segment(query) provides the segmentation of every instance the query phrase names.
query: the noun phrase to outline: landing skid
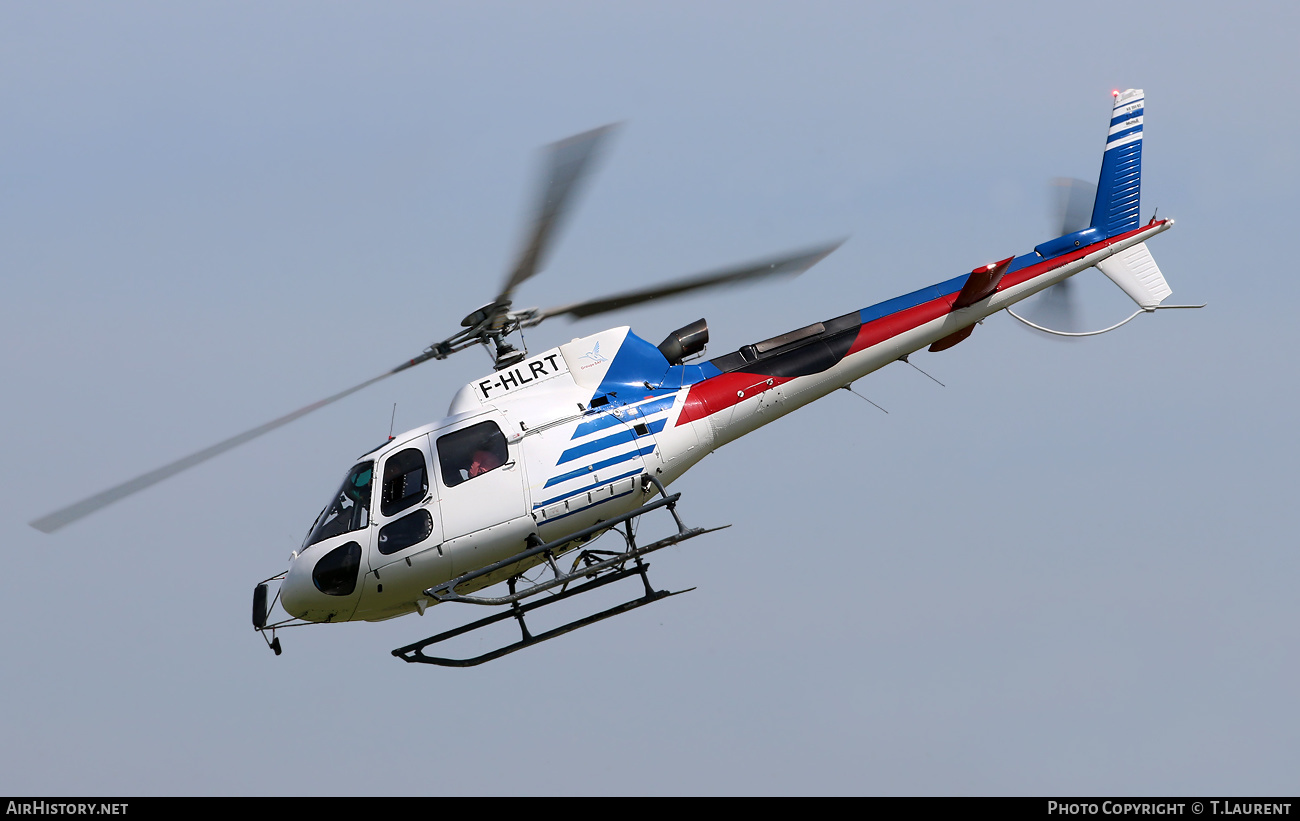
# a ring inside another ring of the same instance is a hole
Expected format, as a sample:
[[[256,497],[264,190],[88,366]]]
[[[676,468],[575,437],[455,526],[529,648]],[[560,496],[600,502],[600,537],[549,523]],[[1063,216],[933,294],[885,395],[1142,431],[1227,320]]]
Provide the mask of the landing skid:
[[[641,557],[657,550],[722,528],[686,528],[674,509],[681,494],[667,495],[661,483],[648,475],[644,482],[654,484],[662,497],[627,513],[545,544],[533,535],[533,546],[509,558],[429,589],[425,593],[439,601],[486,605],[508,605],[509,609],[392,651],[393,655],[411,663],[424,663],[450,667],[476,666],[606,619],[693,589],[676,591],[654,590],[647,577],[649,566]],[[644,593],[639,597],[536,635],[529,631],[525,618],[526,614],[557,602],[633,576],[640,576]],[[427,648],[510,618],[517,620],[521,633],[520,640],[472,658],[460,659],[430,656],[423,652]],[[458,594],[456,588],[511,565],[540,556],[551,569],[553,577],[517,590],[521,575],[508,579],[509,595],[489,598]],[[623,524],[623,530],[616,530],[625,540],[627,549],[620,551],[580,550],[568,574],[561,571],[554,560],[561,548],[574,542],[581,543],[597,533],[614,528]],[[642,514],[666,506],[674,517],[679,532],[647,545],[637,546],[632,525]],[[524,599],[558,587],[560,591],[543,600],[521,605]]]

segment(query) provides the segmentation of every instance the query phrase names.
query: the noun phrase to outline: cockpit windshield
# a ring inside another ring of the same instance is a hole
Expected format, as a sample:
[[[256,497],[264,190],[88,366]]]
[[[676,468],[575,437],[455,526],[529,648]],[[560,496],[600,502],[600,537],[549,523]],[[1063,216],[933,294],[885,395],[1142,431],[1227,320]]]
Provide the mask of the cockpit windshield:
[[[333,536],[362,529],[370,525],[371,489],[374,465],[374,461],[367,461],[354,466],[328,506],[321,513],[304,543],[304,548]]]

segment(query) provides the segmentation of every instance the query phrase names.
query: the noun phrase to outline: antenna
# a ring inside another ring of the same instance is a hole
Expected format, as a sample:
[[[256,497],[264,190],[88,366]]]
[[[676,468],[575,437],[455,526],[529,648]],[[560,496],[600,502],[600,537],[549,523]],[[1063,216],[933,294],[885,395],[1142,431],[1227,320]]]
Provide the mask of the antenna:
[[[852,389],[852,383],[842,386],[843,389],[857,396],[875,407],[888,415],[888,411],[863,395],[858,393]]]
[[[397,405],[395,402],[393,406],[392,416],[390,420],[390,431],[388,437],[388,441],[392,441],[394,437],[393,432],[395,421],[395,414]]]
[[[946,385],[914,364],[910,362],[908,354],[901,356],[898,360],[910,365],[919,372],[931,379],[942,387],[946,387]]]

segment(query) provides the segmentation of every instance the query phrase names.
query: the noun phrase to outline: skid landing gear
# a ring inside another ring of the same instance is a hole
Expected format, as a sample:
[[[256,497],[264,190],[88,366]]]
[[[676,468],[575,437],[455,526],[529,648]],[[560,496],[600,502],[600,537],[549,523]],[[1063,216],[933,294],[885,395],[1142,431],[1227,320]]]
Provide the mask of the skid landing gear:
[[[534,535],[530,541],[533,546],[511,557],[427,590],[426,594],[440,601],[487,605],[507,605],[509,609],[392,651],[394,656],[411,663],[424,663],[450,667],[476,666],[606,619],[693,589],[676,591],[654,590],[647,577],[649,566],[641,557],[660,549],[719,529],[685,528],[674,508],[681,494],[667,495],[660,481],[648,475],[642,479],[646,486],[653,483],[662,497],[627,513],[545,544]],[[644,595],[537,635],[530,633],[525,618],[526,614],[546,606],[633,576],[640,576]],[[520,640],[472,658],[457,659],[425,655],[424,649],[510,618],[517,620],[521,633]],[[552,572],[552,578],[517,589],[521,575],[508,579],[509,595],[490,598],[459,594],[455,588],[514,564],[534,559],[541,555]],[[583,542],[599,532],[619,527],[627,547],[621,551],[580,550],[569,573],[561,572],[554,557],[566,544]],[[633,535],[633,524],[642,514],[667,506],[677,525],[678,532],[647,545],[638,546]],[[541,600],[522,605],[521,600],[555,588],[561,591]]]

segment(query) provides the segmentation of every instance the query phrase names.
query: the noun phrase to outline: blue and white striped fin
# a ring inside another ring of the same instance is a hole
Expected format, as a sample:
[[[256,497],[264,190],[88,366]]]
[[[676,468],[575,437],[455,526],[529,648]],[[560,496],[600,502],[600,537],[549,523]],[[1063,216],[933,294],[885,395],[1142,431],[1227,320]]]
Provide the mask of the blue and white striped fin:
[[[1116,94],[1091,223],[1093,228],[1099,228],[1107,238],[1138,228],[1139,223],[1142,143],[1144,115],[1144,92],[1139,89],[1130,89]]]

